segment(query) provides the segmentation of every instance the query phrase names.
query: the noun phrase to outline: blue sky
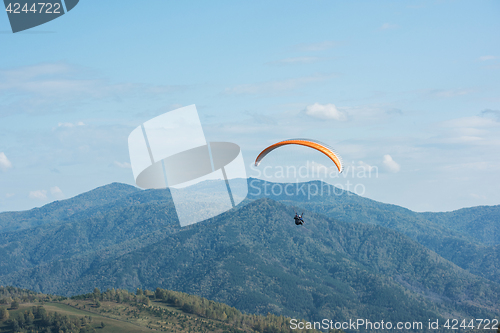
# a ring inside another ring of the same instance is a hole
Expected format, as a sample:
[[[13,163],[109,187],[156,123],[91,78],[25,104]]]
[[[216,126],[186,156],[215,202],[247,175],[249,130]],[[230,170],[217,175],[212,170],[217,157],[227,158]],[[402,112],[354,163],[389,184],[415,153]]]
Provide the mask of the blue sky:
[[[127,137],[134,128],[150,118],[181,106],[196,104],[207,140],[236,142],[242,149],[249,176],[259,176],[250,166],[260,150],[273,142],[296,137],[312,138],[328,143],[338,151],[351,171],[371,167],[377,174],[363,178],[351,173],[323,179],[335,185],[358,184],[364,196],[419,211],[443,211],[472,206],[500,204],[500,29],[500,1],[273,1],[236,2],[101,1],[82,1],[71,12],[51,22],[24,32],[12,34],[6,13],[0,15],[0,211],[23,210],[75,195],[112,182],[134,183],[128,154]],[[269,156],[268,166],[290,163],[297,166],[329,163],[320,157],[298,147]],[[294,181],[294,177],[270,177],[269,180]]]

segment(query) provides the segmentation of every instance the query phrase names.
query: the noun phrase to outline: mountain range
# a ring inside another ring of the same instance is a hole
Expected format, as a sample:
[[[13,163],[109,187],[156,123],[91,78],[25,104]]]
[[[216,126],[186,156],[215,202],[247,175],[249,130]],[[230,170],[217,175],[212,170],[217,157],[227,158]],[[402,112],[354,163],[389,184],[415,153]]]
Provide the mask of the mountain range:
[[[225,303],[247,312],[301,317],[313,320],[361,318],[381,318],[385,320],[419,320],[427,322],[428,318],[493,318],[500,315],[499,237],[500,206],[476,207],[441,213],[420,213],[361,197],[349,192],[335,192],[332,186],[319,182],[301,184],[280,184],[249,178],[249,195],[241,205],[214,218],[183,228],[179,226],[169,190],[140,190],[131,186],[114,183],[66,200],[56,202],[25,212],[0,213],[0,284],[16,286],[46,293],[73,295],[90,292],[95,288],[152,289],[161,288],[182,291]],[[305,225],[297,226],[292,222],[295,211],[304,211]],[[200,191],[210,189],[208,182],[198,185]],[[308,190],[297,190],[293,187],[302,186]],[[323,191],[309,191],[315,187]],[[224,194],[213,192],[213,197]]]

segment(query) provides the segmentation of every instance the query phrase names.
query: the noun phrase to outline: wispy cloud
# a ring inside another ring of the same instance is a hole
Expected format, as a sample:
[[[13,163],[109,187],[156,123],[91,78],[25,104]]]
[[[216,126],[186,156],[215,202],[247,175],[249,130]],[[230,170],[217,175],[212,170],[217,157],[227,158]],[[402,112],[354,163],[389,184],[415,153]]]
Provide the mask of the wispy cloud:
[[[478,58],[479,61],[483,61],[494,60],[498,58],[498,57],[491,55],[485,55],[487,56],[482,56]]]
[[[471,144],[480,142],[483,138],[479,136],[463,135],[459,136],[456,136],[444,137],[437,141],[440,143],[447,144]]]
[[[484,116],[475,116],[473,117],[466,117],[453,119],[439,123],[436,129],[437,134],[431,138],[432,144],[438,146],[445,148],[452,146],[456,148],[461,147],[473,146],[476,147],[484,147],[487,149],[497,149],[500,145],[500,138],[498,135],[500,127],[500,122],[493,118]]]
[[[12,168],[12,164],[7,157],[4,152],[0,152],[0,170],[4,171],[4,172],[11,168]]]
[[[347,120],[347,116],[345,112],[338,110],[334,104],[323,104],[316,103],[306,107],[305,113],[309,116],[315,118],[326,120],[334,120],[343,121]]]
[[[476,199],[486,199],[488,198],[484,195],[479,195],[474,193],[470,193],[470,196]]]
[[[66,122],[64,123],[60,122],[58,123],[58,127],[72,128],[78,126],[84,126],[85,124],[81,121],[74,123]]]
[[[46,63],[30,66],[0,70],[0,97],[5,97],[0,106],[0,116],[23,113],[50,113],[59,112],[63,105],[66,113],[69,109],[68,105],[78,105],[83,101],[128,98],[139,95],[152,96],[159,96],[167,94],[182,88],[178,86],[160,85],[149,85],[129,83],[114,83],[100,77],[94,73],[86,69],[64,63]]]
[[[380,27],[380,30],[388,30],[398,28],[398,25],[395,24],[385,23]]]
[[[278,61],[269,62],[269,64],[274,65],[286,65],[305,64],[318,62],[324,60],[325,60],[325,58],[305,56],[303,57],[294,57],[277,60]]]
[[[58,186],[53,186],[55,187],[51,187],[50,192],[52,196],[58,199],[62,199],[66,197],[65,196],[63,192]]]
[[[403,115],[404,113],[401,109],[388,107],[387,105],[378,103],[372,103],[370,104],[363,104],[355,106],[337,108],[340,112],[344,114],[349,120],[361,123],[385,123],[388,119]]]
[[[295,45],[293,48],[298,51],[304,51],[308,52],[321,51],[333,48],[339,46],[343,44],[342,42],[332,41],[322,41],[324,42],[312,43],[303,43]]]
[[[305,85],[309,83],[324,81],[329,78],[333,77],[333,75],[317,75],[313,76],[283,80],[271,81],[252,84],[244,84],[225,89],[225,94],[270,94],[281,93],[293,90]]]
[[[446,90],[442,89],[432,89],[434,90],[429,90],[425,93],[429,96],[435,98],[452,98],[454,97],[467,95],[472,93],[476,91],[473,89],[450,89]]]
[[[76,68],[63,63],[51,63],[0,71],[0,92],[5,91],[9,91],[29,94],[42,95],[49,97],[65,97],[69,95],[73,96],[76,94],[92,94],[92,96],[104,93],[94,89],[98,81],[90,79],[85,79],[83,73],[79,72]]]
[[[129,169],[131,168],[131,164],[128,162],[122,162],[114,161],[114,165],[120,168],[124,168]]]
[[[273,125],[277,125],[277,123],[276,119],[267,115],[260,113],[246,111],[243,113],[249,116],[253,119],[255,123],[262,124]]]
[[[35,191],[30,191],[29,193],[29,197],[30,199],[41,200],[47,200],[47,191],[45,190],[37,190]]]
[[[485,117],[472,116],[474,117],[465,117],[448,120],[441,123],[441,127],[448,128],[481,128],[496,127],[500,126],[494,121],[491,118]],[[487,111],[495,111],[493,110],[485,110],[487,115],[489,112]],[[482,113],[483,114],[484,110]]]
[[[42,201],[48,201],[49,197],[48,193],[50,193],[51,200],[56,199],[63,199],[66,197],[62,190],[57,186],[52,186],[49,191],[45,190],[40,190],[30,191],[28,196],[30,199]]]

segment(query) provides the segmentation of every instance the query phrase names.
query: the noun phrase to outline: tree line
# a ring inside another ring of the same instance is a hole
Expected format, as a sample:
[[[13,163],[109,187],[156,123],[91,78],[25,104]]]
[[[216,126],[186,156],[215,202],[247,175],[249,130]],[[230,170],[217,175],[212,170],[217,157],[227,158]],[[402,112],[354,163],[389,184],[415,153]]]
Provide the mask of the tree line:
[[[93,321],[91,316],[87,316],[79,318],[71,317],[54,312],[48,313],[43,306],[33,306],[32,308],[23,312],[17,314],[15,317],[9,318],[9,311],[4,308],[0,308],[0,318],[11,331],[16,333],[33,332],[47,333],[64,332],[68,332],[89,333],[96,332],[94,328],[89,324]]]
[[[116,289],[109,289],[104,292],[102,292],[96,287],[92,293],[72,297],[72,299],[90,300],[94,302],[96,307],[100,307],[100,302],[105,301],[113,301],[121,303],[130,303],[141,306],[143,310],[150,312],[152,315],[163,318],[176,314],[163,308],[165,307],[155,306],[152,302],[160,302],[179,309],[186,313],[197,315],[197,316],[218,321],[229,324],[233,327],[233,332],[240,332],[249,330],[264,333],[291,333],[297,331],[290,328],[290,318],[282,316],[277,316],[269,313],[265,316],[250,314],[245,314],[235,308],[228,305],[185,293],[158,288],[154,291],[138,289],[133,293],[126,290]],[[320,332],[316,330],[302,330],[305,332]],[[338,332],[333,329],[332,332]]]

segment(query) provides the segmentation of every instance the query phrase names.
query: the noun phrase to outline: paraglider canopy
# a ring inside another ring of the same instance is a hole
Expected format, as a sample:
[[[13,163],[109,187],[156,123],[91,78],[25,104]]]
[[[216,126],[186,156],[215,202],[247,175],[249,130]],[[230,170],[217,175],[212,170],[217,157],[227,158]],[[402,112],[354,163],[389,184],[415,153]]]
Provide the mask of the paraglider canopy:
[[[272,151],[277,148],[287,145],[300,145],[312,148],[317,150],[323,153],[333,161],[340,173],[342,173],[343,169],[343,164],[341,159],[339,155],[335,153],[333,149],[327,145],[318,141],[314,140],[306,139],[289,139],[274,144],[264,149],[257,157],[255,162],[255,166],[258,166],[263,158]]]

